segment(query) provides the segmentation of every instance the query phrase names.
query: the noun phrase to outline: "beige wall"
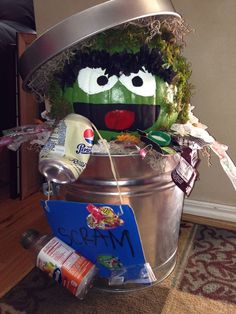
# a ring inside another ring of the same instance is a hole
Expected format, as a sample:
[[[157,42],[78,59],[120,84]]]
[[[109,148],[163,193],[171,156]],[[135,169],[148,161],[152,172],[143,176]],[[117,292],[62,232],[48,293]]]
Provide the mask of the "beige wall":
[[[195,107],[194,114],[200,118],[201,122],[207,124],[209,128],[208,131],[219,141],[229,146],[229,154],[236,164],[236,127],[235,125],[236,115],[236,38],[235,34],[236,28],[236,0],[172,0],[176,9],[185,19],[195,31],[195,32],[187,36],[187,45],[184,51],[186,56],[192,64],[193,73],[192,78],[192,82],[195,86],[195,93],[192,99],[192,103]],[[200,166],[200,179],[196,184],[190,198],[196,200],[231,205],[236,205],[236,193],[220,165],[217,157],[213,156],[212,161],[213,165],[209,168],[206,163],[206,159],[203,158]],[[35,0],[35,9],[37,30],[39,34],[54,25],[62,19],[78,11],[105,1],[99,0],[88,1],[84,0]]]
[[[195,93],[192,99],[192,103],[195,107],[195,115],[199,117],[202,122],[208,125],[208,131],[220,142],[224,143],[229,146],[228,154],[236,164],[236,53],[236,0],[172,0],[176,9],[194,29],[194,33],[187,36],[187,44],[184,52],[189,61],[192,63],[192,81],[195,86]],[[227,177],[219,164],[217,156],[211,159],[213,164],[211,168],[208,167],[205,159],[202,159],[200,170],[200,181],[196,183],[194,190],[190,198],[195,200],[199,200],[231,205],[236,205],[236,193]]]

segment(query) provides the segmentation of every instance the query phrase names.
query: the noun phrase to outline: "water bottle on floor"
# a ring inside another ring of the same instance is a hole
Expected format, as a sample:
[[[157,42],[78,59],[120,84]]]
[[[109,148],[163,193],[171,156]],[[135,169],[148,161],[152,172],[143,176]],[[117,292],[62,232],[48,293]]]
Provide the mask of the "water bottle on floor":
[[[74,295],[79,299],[83,299],[88,291],[91,287],[96,274],[96,268],[94,264],[76,252],[69,246],[56,237],[47,234],[45,235],[40,234],[36,229],[30,229],[23,233],[21,240],[21,245],[26,249],[30,249],[36,257],[36,266],[46,273],[64,287],[68,289]]]

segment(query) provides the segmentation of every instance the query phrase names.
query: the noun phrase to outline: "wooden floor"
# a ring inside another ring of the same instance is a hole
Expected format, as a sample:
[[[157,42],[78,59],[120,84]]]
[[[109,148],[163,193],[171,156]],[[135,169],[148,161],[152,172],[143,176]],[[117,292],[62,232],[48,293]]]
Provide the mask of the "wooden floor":
[[[29,228],[35,228],[43,233],[49,233],[50,229],[44,216],[43,210],[40,205],[40,200],[45,198],[41,193],[37,193],[22,201],[18,199],[15,200],[9,199],[7,192],[1,188],[0,191],[0,268],[0,296],[4,295],[11,288],[25,276],[34,266],[34,261],[30,253],[22,248],[19,242],[23,232]],[[236,223],[228,223],[220,221],[216,221],[189,215],[183,215],[184,220],[225,228],[236,230]]]
[[[45,233],[51,232],[43,213],[43,210],[40,205],[40,200],[45,198],[42,194],[38,193],[22,201],[18,199],[14,200],[7,198],[8,193],[1,187],[0,200],[0,296],[2,296],[29,272],[34,266],[34,261],[31,254],[26,250],[22,248],[19,242],[23,232],[29,228],[34,228]]]

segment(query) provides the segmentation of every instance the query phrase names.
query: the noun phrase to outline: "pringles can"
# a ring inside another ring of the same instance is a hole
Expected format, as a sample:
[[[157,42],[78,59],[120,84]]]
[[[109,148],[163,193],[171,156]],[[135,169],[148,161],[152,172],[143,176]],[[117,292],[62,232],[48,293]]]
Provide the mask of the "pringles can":
[[[47,142],[41,150],[39,156],[39,171],[50,181],[61,184],[67,184],[76,181],[81,173],[85,169],[90,156],[93,144],[94,134],[91,123],[88,119],[80,115],[71,113],[61,120],[52,132]]]

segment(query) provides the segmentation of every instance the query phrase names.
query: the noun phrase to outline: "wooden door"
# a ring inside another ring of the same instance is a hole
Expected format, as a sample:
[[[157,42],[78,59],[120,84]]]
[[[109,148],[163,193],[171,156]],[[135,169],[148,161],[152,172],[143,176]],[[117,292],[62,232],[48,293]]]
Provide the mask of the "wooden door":
[[[30,149],[30,145],[27,143],[21,146],[19,157],[19,172],[20,198],[24,199],[35,192],[40,190],[41,178],[40,174],[38,170],[38,152]],[[34,95],[31,93],[25,91],[22,86],[23,82],[19,74],[18,75],[18,113],[19,125],[35,124],[35,120],[39,115],[39,106]],[[17,39],[18,53],[18,60],[28,45],[36,38],[36,34],[28,33],[18,33]]]

